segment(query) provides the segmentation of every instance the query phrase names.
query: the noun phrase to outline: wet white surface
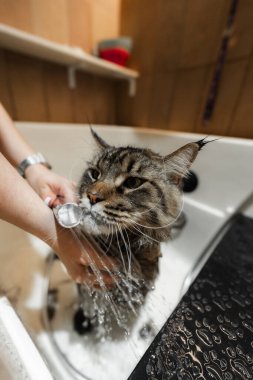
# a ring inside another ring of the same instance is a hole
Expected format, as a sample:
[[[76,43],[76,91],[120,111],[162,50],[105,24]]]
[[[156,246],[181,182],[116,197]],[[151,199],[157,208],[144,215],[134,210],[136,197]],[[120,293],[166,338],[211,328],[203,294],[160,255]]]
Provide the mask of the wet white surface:
[[[253,190],[253,142],[249,140],[225,138],[203,148],[192,168],[199,177],[199,187],[195,192],[185,197],[184,211],[187,217],[187,223],[179,237],[172,241],[162,245],[163,257],[160,264],[160,272],[155,291],[148,296],[146,304],[135,327],[136,333],[148,314],[144,310],[150,310],[158,331],[176,306],[186,288],[184,284],[203,252],[217,232],[234,211],[238,209]],[[0,287],[6,292],[21,316],[23,322],[46,357],[57,380],[68,380],[78,378],[69,373],[57,356],[47,337],[41,319],[41,311],[45,301],[45,257],[49,251],[46,245],[30,237],[18,229],[0,221],[0,255],[1,259],[0,276]],[[57,172],[75,180],[79,177],[85,161],[95,149],[90,137],[89,126],[67,126],[32,123],[19,123],[18,127],[36,149],[44,154]],[[127,144],[149,147],[163,154],[168,153],[190,141],[195,141],[203,137],[199,135],[160,132],[140,129],[105,127],[94,127],[104,139],[113,144],[120,140]],[[99,354],[95,353],[94,357],[103,367],[114,366],[109,372],[111,377],[105,371],[103,379],[125,380],[145,350],[145,344],[136,344],[137,332],[129,350],[120,345],[114,347],[117,354],[117,365],[114,359],[108,363],[110,357],[102,356],[102,347]],[[61,331],[60,336],[66,341],[66,331]],[[125,351],[133,353],[127,356]]]

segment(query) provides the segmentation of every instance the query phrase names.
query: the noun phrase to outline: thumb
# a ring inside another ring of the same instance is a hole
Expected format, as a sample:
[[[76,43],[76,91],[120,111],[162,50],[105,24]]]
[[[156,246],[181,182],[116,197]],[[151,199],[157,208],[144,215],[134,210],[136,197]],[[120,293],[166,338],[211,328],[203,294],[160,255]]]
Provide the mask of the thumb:
[[[51,207],[55,206],[55,203],[57,199],[57,196],[49,189],[42,189],[39,195],[47,206]]]

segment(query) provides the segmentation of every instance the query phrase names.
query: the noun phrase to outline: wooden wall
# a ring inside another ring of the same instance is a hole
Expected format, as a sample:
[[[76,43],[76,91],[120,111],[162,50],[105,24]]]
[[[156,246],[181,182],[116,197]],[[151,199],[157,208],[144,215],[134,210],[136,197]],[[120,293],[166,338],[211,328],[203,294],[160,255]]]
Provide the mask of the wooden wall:
[[[0,22],[54,41],[61,43],[80,47],[89,53],[100,39],[118,36],[119,30],[120,0],[0,0]]]
[[[88,122],[110,124],[115,123],[115,85],[114,81],[82,72],[77,73],[77,88],[73,90],[69,89],[67,82],[67,68],[13,52],[0,49],[0,99],[14,120],[86,123]],[[78,46],[85,50],[90,52],[100,39],[113,37],[119,33],[119,0],[0,0],[0,22],[63,44]]]
[[[8,51],[0,50],[0,100],[4,105],[14,120],[23,121],[41,121],[75,123],[86,123],[89,121],[92,123],[115,124],[115,82],[109,79],[94,76],[88,73],[80,72],[77,73],[77,87],[74,89],[69,89],[67,81],[67,71],[65,67],[18,54]]]
[[[121,34],[132,36],[134,41],[134,46],[130,66],[140,70],[141,77],[137,86],[137,96],[131,99],[127,97],[123,85],[119,86],[118,93],[117,121],[121,124],[126,124],[183,131],[247,137],[253,138],[253,0],[239,0],[239,4],[233,32],[220,86],[219,92],[212,120],[208,126],[203,126],[202,116],[216,60],[228,14],[231,0],[163,0],[149,1],[147,7],[147,0],[122,0],[121,9]]]
[[[15,120],[49,121],[56,122],[87,122],[88,118],[93,123],[132,125],[201,133],[249,137],[253,138],[253,21],[253,0],[240,0],[233,33],[224,69],[213,117],[208,126],[203,126],[202,117],[229,9],[232,0],[42,0],[0,0],[0,21],[7,24],[61,43],[78,46],[90,52],[98,40],[120,34],[134,37],[134,48],[129,65],[139,70],[141,75],[137,85],[137,95],[133,98],[129,98],[126,84],[118,84],[111,80],[82,73],[78,73],[76,90],[70,90],[67,85],[66,69],[60,66],[0,49],[0,99]]]

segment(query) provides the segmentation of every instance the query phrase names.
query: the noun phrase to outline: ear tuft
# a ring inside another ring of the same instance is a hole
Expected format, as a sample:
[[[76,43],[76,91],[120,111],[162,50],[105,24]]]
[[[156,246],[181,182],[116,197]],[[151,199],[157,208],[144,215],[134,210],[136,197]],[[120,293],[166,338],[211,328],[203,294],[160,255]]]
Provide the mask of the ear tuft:
[[[105,142],[93,129],[94,128],[90,127],[90,132],[91,130],[92,135],[96,142],[99,147],[99,148],[103,148],[104,149],[110,147],[110,145]]]
[[[207,141],[205,140],[209,137],[208,136],[204,137],[204,138],[200,140],[195,142],[198,146],[199,147],[199,151],[207,144],[211,142],[219,140],[219,138]]]

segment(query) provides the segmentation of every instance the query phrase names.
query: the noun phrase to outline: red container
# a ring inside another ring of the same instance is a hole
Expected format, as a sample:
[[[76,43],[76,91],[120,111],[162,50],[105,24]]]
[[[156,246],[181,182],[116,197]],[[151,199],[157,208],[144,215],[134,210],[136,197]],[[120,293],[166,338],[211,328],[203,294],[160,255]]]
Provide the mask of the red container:
[[[101,49],[99,52],[100,59],[101,58],[111,62],[115,63],[122,66],[126,66],[127,61],[130,55],[128,51],[120,47],[113,47],[115,48],[111,48]]]

